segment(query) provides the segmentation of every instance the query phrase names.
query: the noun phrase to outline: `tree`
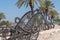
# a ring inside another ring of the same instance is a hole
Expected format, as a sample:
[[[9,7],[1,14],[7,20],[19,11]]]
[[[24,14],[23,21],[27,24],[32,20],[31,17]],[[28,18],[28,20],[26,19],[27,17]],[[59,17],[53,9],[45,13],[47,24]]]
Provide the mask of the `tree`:
[[[44,13],[45,20],[47,20],[47,16],[50,14],[52,16],[53,15],[53,16],[57,16],[57,11],[53,9],[55,7],[54,4],[50,0],[45,0],[45,1],[43,1],[43,3],[41,4],[42,6],[40,7],[40,10],[42,10]],[[51,12],[49,13],[49,12]],[[45,11],[45,12],[44,11]],[[46,21],[45,21],[46,22]]]
[[[53,3],[51,1],[47,0],[45,1],[46,7],[46,16],[50,15],[51,19],[56,19],[58,16],[58,14],[56,10],[52,8],[54,8],[55,7]]]
[[[1,21],[0,24],[0,26],[2,26],[6,24],[6,22],[5,21]]]
[[[54,23],[52,22],[54,18],[55,19],[58,15],[57,11],[53,9],[55,7],[53,3],[49,0],[43,0],[42,3],[40,1],[40,5],[41,5],[39,10],[42,11],[43,17],[42,15],[45,25],[45,26],[49,26],[48,21],[48,17],[51,23],[52,24]],[[49,15],[50,15],[50,16],[49,17]],[[50,20],[50,18],[51,18],[51,19]]]
[[[33,12],[34,4],[35,2],[38,6],[38,3],[36,2],[41,2],[42,3],[44,1],[40,0],[18,0],[18,2],[16,4],[19,9],[23,4],[27,6],[26,7],[30,6],[32,13],[33,16]]]
[[[5,19],[5,17],[4,13],[0,13],[0,22],[1,20],[1,19]]]
[[[60,22],[60,19],[56,19],[55,21]]]
[[[6,22],[6,26],[11,26],[13,24],[11,22],[7,21]]]
[[[57,11],[52,9],[51,11],[50,9],[50,14],[49,14],[51,17],[51,19],[57,19],[58,15]]]
[[[50,10],[49,16],[50,18],[49,19],[51,23],[53,25],[53,29],[55,25],[54,26],[54,21],[58,18],[58,14],[57,11],[52,9],[53,10]]]
[[[7,26],[11,26],[13,24],[11,22],[7,21],[1,21],[0,24],[0,26],[6,25]]]

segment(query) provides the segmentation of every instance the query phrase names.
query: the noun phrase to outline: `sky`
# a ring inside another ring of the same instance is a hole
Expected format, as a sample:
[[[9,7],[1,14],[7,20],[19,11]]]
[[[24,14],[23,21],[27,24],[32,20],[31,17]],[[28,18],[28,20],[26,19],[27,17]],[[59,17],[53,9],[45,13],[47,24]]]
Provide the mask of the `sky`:
[[[20,9],[15,5],[18,0],[0,0],[0,12],[3,12],[6,17],[5,21],[6,20],[10,20],[8,21],[14,22],[15,17],[17,17],[21,18],[26,12],[30,10],[29,6],[28,8],[25,8],[25,6],[22,6]],[[60,0],[51,0],[52,2],[53,4],[54,2],[55,7],[55,11],[56,9],[59,14],[60,17]],[[36,5],[34,9],[38,7]]]

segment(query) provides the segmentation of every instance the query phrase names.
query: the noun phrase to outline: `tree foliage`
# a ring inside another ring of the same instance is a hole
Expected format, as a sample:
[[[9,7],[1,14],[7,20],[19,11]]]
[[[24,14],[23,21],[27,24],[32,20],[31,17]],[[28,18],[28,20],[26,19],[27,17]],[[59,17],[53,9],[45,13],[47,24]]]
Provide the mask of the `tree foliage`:
[[[13,24],[11,22],[7,21],[1,21],[0,24],[0,26],[6,25],[7,26],[11,26]]]
[[[50,15],[52,19],[57,19],[58,15],[57,11],[55,10],[50,10],[50,14],[48,15]]]
[[[4,14],[5,13],[0,13],[0,20],[3,19],[5,19],[6,18]]]

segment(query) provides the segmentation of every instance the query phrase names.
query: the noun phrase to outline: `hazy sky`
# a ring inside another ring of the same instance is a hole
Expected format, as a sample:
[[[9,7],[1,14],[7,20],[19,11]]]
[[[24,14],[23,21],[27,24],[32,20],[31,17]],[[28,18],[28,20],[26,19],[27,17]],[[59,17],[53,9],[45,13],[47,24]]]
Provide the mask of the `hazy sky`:
[[[22,17],[22,15],[23,15],[28,11],[30,10],[29,6],[27,9],[23,6],[22,5],[21,9],[18,9],[15,4],[17,4],[15,3],[19,0],[0,0],[0,12],[3,12],[6,16],[6,20],[8,20],[14,22],[14,18],[18,16],[18,17]],[[59,14],[60,12],[60,0],[52,0],[53,4],[54,2],[55,8]],[[34,7],[37,8],[37,6]]]

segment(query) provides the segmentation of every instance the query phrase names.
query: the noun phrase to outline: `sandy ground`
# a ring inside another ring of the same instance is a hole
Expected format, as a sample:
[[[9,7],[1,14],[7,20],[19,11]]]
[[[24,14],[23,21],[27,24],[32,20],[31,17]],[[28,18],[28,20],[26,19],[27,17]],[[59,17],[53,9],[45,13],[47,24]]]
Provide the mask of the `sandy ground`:
[[[55,25],[55,28],[53,29],[48,30],[40,32],[39,35],[38,40],[60,40],[60,25]]]
[[[60,25],[55,25],[55,28],[53,29],[48,30],[40,32],[37,40],[60,40]],[[0,36],[0,40],[3,40],[1,38]]]

